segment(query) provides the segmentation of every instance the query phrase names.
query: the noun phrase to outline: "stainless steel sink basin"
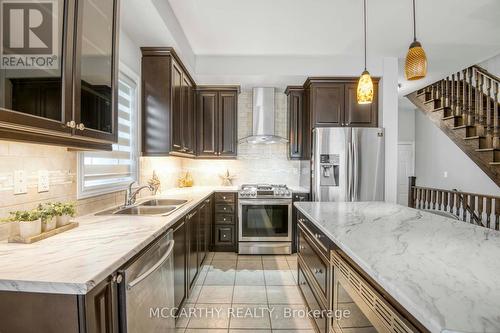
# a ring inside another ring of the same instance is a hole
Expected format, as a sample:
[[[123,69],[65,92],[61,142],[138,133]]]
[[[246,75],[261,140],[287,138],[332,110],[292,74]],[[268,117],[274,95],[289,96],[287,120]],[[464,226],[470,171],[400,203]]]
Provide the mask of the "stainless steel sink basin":
[[[180,208],[190,200],[178,199],[151,199],[133,206],[127,207],[120,207],[107,210],[100,212],[95,215],[126,215],[149,216],[164,216],[168,215],[172,213]]]
[[[179,206],[184,204],[188,202],[188,200],[170,199],[152,199],[154,200],[150,200],[140,203],[139,206]]]
[[[156,207],[138,206],[131,206],[133,207],[124,208],[117,211],[112,214],[115,215],[163,215],[167,213],[171,212],[177,209],[179,207],[173,206],[160,206]]]

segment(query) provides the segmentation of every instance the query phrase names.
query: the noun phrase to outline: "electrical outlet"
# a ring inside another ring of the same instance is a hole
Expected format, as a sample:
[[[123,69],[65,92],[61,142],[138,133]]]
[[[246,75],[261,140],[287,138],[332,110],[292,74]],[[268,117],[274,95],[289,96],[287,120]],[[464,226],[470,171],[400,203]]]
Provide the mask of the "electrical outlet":
[[[24,170],[16,170],[14,173],[14,194],[23,194],[27,193],[27,184],[25,175]]]
[[[446,171],[445,170],[443,175],[445,179],[446,178],[448,177],[448,172]]]
[[[38,192],[48,192],[49,190],[49,174],[47,170],[41,170],[39,171],[38,172]]]

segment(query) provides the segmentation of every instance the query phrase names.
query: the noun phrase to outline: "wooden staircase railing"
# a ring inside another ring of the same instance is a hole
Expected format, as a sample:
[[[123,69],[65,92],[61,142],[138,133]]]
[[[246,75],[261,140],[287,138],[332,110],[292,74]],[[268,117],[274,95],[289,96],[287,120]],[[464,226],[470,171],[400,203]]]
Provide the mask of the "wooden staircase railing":
[[[460,220],[487,228],[496,230],[500,230],[500,197],[488,195],[464,192],[456,190],[446,190],[428,187],[416,186],[416,177],[409,177],[408,207],[426,210],[435,210],[450,213]]]
[[[500,187],[500,117],[499,110],[500,78],[490,73],[481,67],[474,65],[449,76],[407,96],[411,101],[423,111],[485,172],[496,184]]]

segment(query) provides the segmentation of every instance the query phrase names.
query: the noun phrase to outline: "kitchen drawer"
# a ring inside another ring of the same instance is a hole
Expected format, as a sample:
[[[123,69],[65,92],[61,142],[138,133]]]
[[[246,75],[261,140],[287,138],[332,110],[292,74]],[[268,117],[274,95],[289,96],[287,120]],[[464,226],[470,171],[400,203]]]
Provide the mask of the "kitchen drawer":
[[[216,246],[218,244],[223,245],[232,244],[234,239],[234,227],[232,226],[226,226],[216,225],[215,228],[215,242]]]
[[[215,199],[216,203],[235,203],[236,199],[236,194],[234,193],[221,192],[217,192],[216,194],[215,192]]]
[[[318,228],[302,214],[303,213],[298,212],[298,223],[306,233],[312,239],[314,243],[325,257],[329,259],[329,251],[334,248],[334,243]]]
[[[218,214],[222,213],[225,214],[234,214],[235,210],[235,208],[234,204],[224,204],[216,203],[215,208],[215,213]]]
[[[215,219],[215,223],[218,224],[229,224],[233,225],[234,223],[234,214],[216,214]]]
[[[312,321],[316,327],[316,331],[319,331],[321,333],[328,333],[328,318],[326,315],[326,308],[315,294],[314,289],[306,277],[306,274],[304,270],[301,265],[301,262],[299,262],[298,269],[298,281],[299,287],[306,302],[308,308],[311,312],[309,313],[315,313],[311,311],[319,312],[321,314],[314,317]]]
[[[299,255],[307,266],[312,276],[318,285],[323,295],[325,301],[329,300],[328,299],[329,266],[328,260],[321,254],[316,245],[313,245],[313,243],[301,226],[299,226]]]

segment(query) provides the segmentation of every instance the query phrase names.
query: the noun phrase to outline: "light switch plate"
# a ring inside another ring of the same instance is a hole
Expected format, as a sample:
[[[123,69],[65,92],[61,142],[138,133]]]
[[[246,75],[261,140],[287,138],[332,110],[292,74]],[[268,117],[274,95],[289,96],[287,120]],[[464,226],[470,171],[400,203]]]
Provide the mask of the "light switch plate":
[[[49,190],[49,174],[47,170],[41,170],[39,171],[38,172],[38,192],[48,192]]]
[[[14,172],[14,194],[23,194],[27,193],[27,183],[24,170],[17,170],[15,171]]]
[[[448,172],[446,171],[445,170],[443,174],[444,178],[447,178],[448,176]]]

